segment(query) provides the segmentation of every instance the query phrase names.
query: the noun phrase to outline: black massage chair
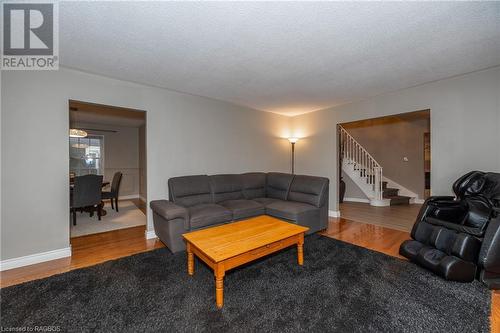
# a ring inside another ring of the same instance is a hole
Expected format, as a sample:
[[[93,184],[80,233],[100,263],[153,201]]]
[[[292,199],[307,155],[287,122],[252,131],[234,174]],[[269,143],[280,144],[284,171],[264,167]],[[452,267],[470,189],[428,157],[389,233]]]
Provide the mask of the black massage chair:
[[[500,173],[488,173],[477,171],[472,171],[461,177],[453,184],[453,190],[457,197],[434,196],[427,199],[423,205],[411,232],[412,240],[405,241],[401,244],[399,253],[413,262],[439,275],[448,280],[467,282],[473,281],[476,277],[492,289],[500,289]]]

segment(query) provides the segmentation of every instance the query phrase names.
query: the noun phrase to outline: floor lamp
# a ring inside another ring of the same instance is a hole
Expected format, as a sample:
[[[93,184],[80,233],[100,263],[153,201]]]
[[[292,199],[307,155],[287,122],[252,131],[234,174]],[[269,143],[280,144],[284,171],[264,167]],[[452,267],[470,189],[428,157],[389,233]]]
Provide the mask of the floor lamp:
[[[295,144],[299,139],[300,138],[293,137],[288,138],[288,139],[291,144],[292,164],[291,162],[292,167],[291,168],[291,173],[294,174],[294,160],[295,148]]]

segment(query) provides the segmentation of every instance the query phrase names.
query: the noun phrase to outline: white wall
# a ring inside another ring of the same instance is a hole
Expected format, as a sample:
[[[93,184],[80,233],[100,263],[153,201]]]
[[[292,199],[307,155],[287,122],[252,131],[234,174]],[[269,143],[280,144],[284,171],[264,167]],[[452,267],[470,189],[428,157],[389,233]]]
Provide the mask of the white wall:
[[[400,113],[427,109],[431,109],[431,190],[434,195],[450,195],[452,182],[461,175],[471,170],[500,171],[500,102],[500,66],[496,68],[439,81],[375,97],[362,101],[302,115],[292,118],[294,135],[305,137],[297,145],[297,160],[296,169],[298,173],[313,174],[327,176],[331,179],[330,196],[330,209],[336,210],[338,203],[338,171],[336,125],[340,123]]]
[[[68,99],[147,110],[147,200],[167,198],[167,179],[173,176],[192,174],[236,173],[248,171],[288,171],[289,143],[279,136],[287,136],[289,118],[273,114],[256,111],[209,99],[107,78],[67,69],[56,71],[16,71],[2,73],[1,84],[2,105],[1,123],[2,167],[1,260],[69,247],[68,112]],[[148,229],[152,230],[152,215],[148,210]]]
[[[57,71],[30,71],[2,72],[1,77],[1,244],[1,260],[69,247],[68,148],[68,99],[147,110],[147,199],[152,200],[167,197],[167,179],[173,176],[189,174],[258,171],[289,171],[289,143],[280,137],[292,135],[304,137],[296,146],[296,172],[326,176],[331,179],[330,209],[337,209],[338,179],[336,124],[356,120],[425,109],[431,109],[432,156],[431,185],[434,194],[449,194],[452,181],[470,169],[500,171],[500,68],[495,68],[375,97],[364,101],[315,112],[292,118],[256,111],[213,100],[65,69]],[[148,229],[152,229],[151,210],[148,214]],[[288,131],[291,124],[294,128],[293,132]]]
[[[147,172],[146,174],[147,169],[147,165],[146,161],[147,157],[147,153],[146,148],[147,148],[146,139],[146,125],[142,125],[139,129],[139,193],[141,200],[147,201]]]

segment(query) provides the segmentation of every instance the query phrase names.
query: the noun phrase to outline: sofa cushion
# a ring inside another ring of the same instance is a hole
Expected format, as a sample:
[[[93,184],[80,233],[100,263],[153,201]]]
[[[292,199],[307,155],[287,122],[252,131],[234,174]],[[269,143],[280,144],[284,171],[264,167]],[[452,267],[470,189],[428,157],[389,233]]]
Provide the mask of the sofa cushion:
[[[328,188],[329,180],[328,178],[311,176],[301,175],[295,175],[292,182],[290,187],[290,191],[288,196],[288,200],[306,203],[319,207],[323,205],[326,197],[325,193]]]
[[[305,203],[290,201],[286,201],[278,200],[266,206],[266,214],[276,217],[295,221],[299,220],[301,215],[305,213],[312,212],[319,212],[318,208],[312,205]]]
[[[243,199],[241,175],[235,174],[222,174],[220,175],[216,175],[210,176],[210,185],[212,190],[214,202],[217,203],[224,201],[230,200]]]
[[[233,217],[234,220],[246,218],[265,214],[265,209],[264,205],[252,200],[241,199],[239,200],[230,200],[221,202],[220,205],[232,211]]]
[[[243,190],[243,196],[247,199],[252,199],[256,198],[265,197],[266,193],[266,174],[259,172],[252,173],[246,173],[241,175]]]
[[[266,206],[272,203],[281,200],[272,198],[260,197],[262,198],[254,198],[253,201],[255,201],[265,206]]]
[[[170,178],[168,181],[169,195],[170,200],[179,205],[186,207],[194,206],[195,205],[212,203],[212,198],[208,176],[204,175],[196,175],[192,176],[187,176]]]
[[[188,208],[190,217],[190,230],[196,229],[212,225],[232,221],[232,212],[224,207],[220,205],[216,204],[201,204]]]
[[[271,172],[267,174],[266,191],[267,197],[272,198],[283,200],[287,200],[289,190],[294,176],[291,174]]]

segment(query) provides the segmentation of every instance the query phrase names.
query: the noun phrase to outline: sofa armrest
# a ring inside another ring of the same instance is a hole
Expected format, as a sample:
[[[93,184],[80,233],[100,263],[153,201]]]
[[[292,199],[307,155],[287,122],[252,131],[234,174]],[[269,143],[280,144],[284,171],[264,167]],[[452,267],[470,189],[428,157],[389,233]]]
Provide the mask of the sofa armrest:
[[[168,221],[178,218],[184,219],[185,221],[189,221],[189,213],[187,209],[172,202],[167,200],[156,200],[150,202],[150,206],[153,211]]]

